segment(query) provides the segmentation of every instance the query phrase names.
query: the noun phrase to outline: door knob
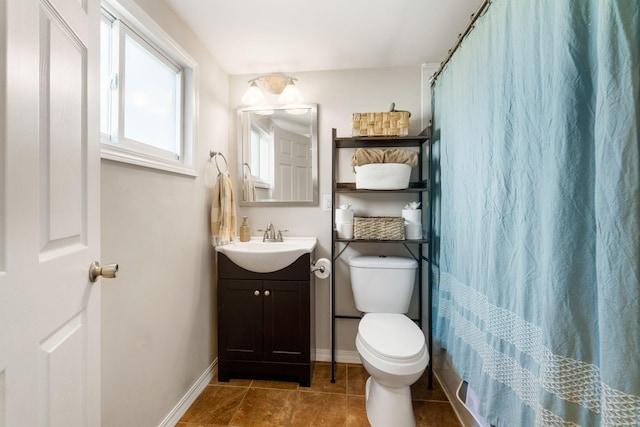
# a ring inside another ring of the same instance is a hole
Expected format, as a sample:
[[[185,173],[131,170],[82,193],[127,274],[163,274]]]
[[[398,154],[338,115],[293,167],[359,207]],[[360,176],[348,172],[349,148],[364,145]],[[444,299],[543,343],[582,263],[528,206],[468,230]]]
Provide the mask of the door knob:
[[[255,296],[259,296],[260,295],[260,291],[259,290],[255,290],[254,293]]]
[[[119,268],[117,264],[108,264],[102,267],[98,261],[94,261],[90,266],[89,273],[89,278],[91,282],[96,282],[99,276],[106,278],[116,278],[117,273]]]
[[[264,293],[265,296],[269,296],[270,295],[270,291],[269,290],[265,290]]]

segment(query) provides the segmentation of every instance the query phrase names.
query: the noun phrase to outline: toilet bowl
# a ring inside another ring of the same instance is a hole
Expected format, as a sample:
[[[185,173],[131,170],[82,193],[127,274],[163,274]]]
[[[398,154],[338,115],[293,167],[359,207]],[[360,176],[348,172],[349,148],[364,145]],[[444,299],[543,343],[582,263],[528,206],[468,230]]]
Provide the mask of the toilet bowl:
[[[403,314],[381,313],[368,313],[360,321],[356,338],[356,347],[364,367],[370,375],[366,385],[366,411],[370,424],[374,427],[392,426],[397,427],[415,427],[415,418],[413,413],[410,386],[418,380],[424,372],[429,362],[429,357],[423,333],[415,323]]]
[[[352,288],[357,309],[366,314],[360,321],[356,338],[356,347],[364,367],[370,375],[366,385],[366,408],[367,416],[372,427],[415,427],[415,418],[413,413],[410,387],[422,376],[429,362],[429,357],[424,334],[420,328],[406,315],[410,304],[414,283],[417,263],[414,259],[399,257],[390,257],[356,256],[349,260]]]

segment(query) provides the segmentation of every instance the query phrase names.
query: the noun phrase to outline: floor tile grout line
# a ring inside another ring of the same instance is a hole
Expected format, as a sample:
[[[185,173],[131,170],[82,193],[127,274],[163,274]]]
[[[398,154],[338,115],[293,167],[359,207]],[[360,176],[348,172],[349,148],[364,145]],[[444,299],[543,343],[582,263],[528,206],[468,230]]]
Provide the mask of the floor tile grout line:
[[[306,393],[314,393],[336,395],[342,395],[360,397],[365,397],[365,394],[361,394],[344,392],[340,392],[317,390],[304,388],[292,389],[276,387],[270,387],[266,386],[262,387],[258,386],[241,386],[224,384],[216,383],[211,383],[208,385],[219,387],[241,388],[250,389],[271,390],[288,391]],[[445,403],[450,403],[449,401],[444,399],[430,398],[412,398],[412,401],[424,402]]]
[[[230,419],[227,425],[230,426],[234,425],[233,422],[237,414],[239,409],[244,401],[249,391],[248,387],[244,392],[244,393],[241,400],[240,401],[236,406]]]
[[[316,390],[312,388],[300,388],[294,389],[277,387],[261,386],[240,386],[224,384],[217,383],[219,384],[210,383],[209,386],[222,387],[237,388],[252,389],[271,390],[288,391],[306,393],[314,393],[336,395],[356,396],[363,397],[366,395],[364,394],[320,390]],[[448,400],[435,398],[412,398],[412,401],[429,402],[446,403],[450,403]]]

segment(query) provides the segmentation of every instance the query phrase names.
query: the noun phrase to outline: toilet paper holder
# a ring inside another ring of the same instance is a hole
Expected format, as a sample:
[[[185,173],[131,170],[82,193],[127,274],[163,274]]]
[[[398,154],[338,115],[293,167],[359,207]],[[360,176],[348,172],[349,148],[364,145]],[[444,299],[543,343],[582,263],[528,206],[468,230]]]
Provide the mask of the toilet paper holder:
[[[319,273],[324,273],[326,269],[326,268],[324,265],[316,266],[314,261],[314,263],[311,268],[311,272],[314,273],[317,271],[321,272]]]
[[[313,261],[310,270],[311,274],[312,273],[318,278],[323,279],[328,277],[331,273],[331,261],[325,258],[320,258],[320,259]]]

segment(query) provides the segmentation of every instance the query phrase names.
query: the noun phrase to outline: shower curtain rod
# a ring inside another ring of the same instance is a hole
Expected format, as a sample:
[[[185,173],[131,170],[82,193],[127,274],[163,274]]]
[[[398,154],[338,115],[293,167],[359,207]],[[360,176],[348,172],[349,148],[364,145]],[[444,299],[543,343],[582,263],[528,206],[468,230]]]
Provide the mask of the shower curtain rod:
[[[483,0],[476,12],[471,15],[469,24],[465,28],[463,32],[458,35],[458,39],[456,43],[453,48],[449,50],[447,55],[444,61],[440,65],[436,72],[432,76],[429,80],[431,85],[435,82],[439,75],[450,60],[451,58],[466,36],[471,30],[473,26],[477,19],[481,16],[483,12],[486,8],[491,2],[491,0]]]

